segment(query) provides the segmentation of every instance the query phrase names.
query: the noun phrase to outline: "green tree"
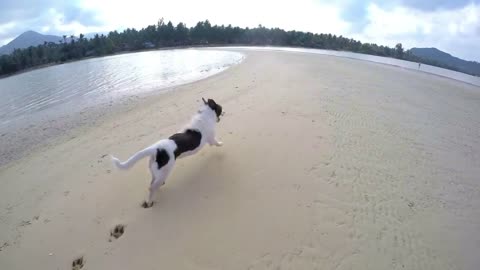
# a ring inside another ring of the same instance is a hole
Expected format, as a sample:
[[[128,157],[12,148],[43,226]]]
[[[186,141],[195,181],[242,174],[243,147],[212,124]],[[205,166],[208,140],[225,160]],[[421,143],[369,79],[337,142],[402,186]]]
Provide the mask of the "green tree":
[[[175,29],[174,37],[174,41],[176,45],[186,45],[188,42],[188,33],[189,35],[188,28],[182,23],[178,23]]]
[[[403,59],[404,55],[404,50],[401,43],[397,43],[399,44],[396,44],[395,49],[395,54],[397,58]]]

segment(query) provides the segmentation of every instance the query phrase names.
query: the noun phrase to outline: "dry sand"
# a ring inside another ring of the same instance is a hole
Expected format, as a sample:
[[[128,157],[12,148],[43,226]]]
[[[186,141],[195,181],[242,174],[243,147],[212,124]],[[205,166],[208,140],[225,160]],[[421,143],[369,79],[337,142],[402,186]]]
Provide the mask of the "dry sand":
[[[0,269],[71,269],[73,260],[82,255],[87,269],[478,269],[480,244],[480,88],[431,75],[378,64],[328,56],[281,52],[249,52],[245,62],[220,74],[202,81],[178,87],[174,91],[144,100],[128,112],[107,115],[96,126],[84,130],[74,138],[35,152],[0,169]],[[145,160],[128,172],[114,171],[105,153],[113,153],[122,158],[175,131],[185,123],[197,109],[201,96],[215,98],[228,112],[218,127],[218,133],[225,146],[221,148],[205,148],[198,155],[181,160],[164,187],[158,191],[154,208],[144,209],[139,205],[147,194],[147,185],[150,179]],[[109,233],[118,224],[125,225],[124,234],[117,239]]]

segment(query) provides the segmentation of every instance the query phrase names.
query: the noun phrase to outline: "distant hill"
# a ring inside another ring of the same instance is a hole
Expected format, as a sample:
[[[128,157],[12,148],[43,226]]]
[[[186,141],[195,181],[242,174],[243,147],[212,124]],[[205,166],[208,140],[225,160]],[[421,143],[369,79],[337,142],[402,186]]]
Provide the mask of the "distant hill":
[[[0,47],[0,55],[9,54],[13,52],[15,48],[21,49],[23,48],[27,48],[31,46],[36,46],[42,44],[46,41],[47,42],[52,42],[57,43],[64,38],[52,35],[45,35],[38,33],[34,31],[28,31],[23,33],[13,40],[4,46]]]
[[[467,61],[453,56],[447,53],[442,51],[435,48],[413,48],[409,50],[413,55],[422,58],[432,60],[438,63],[455,68],[458,71],[478,76],[480,76],[480,63],[473,61]]]

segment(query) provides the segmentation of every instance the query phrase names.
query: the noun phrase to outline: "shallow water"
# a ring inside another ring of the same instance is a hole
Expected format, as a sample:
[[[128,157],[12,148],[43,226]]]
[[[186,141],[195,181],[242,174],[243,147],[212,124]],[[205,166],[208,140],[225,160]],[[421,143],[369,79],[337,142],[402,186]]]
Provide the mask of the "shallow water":
[[[181,49],[132,53],[91,59],[43,68],[6,78],[0,80],[0,129],[6,128],[19,118],[26,118],[34,114],[42,114],[48,119],[48,115],[58,117],[65,113],[70,113],[103,103],[114,102],[124,97],[157,91],[161,91],[165,88],[198,80],[218,73],[239,62],[245,57],[241,54],[233,52],[209,50]]]
[[[428,73],[456,80],[470,84],[480,86],[480,77],[470,75],[463,73],[450,70],[428,65],[422,64],[419,67],[418,63],[402,60],[386,57],[376,56],[364,54],[342,51],[337,51],[317,49],[298,48],[280,47],[223,47],[225,48],[245,50],[258,50],[281,51],[305,53],[309,53],[327,55],[349,58],[374,62],[396,66]]]

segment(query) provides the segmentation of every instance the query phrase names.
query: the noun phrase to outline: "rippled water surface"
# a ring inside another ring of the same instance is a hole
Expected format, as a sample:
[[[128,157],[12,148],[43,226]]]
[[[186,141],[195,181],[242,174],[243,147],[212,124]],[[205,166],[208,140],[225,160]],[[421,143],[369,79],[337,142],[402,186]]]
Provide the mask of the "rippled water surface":
[[[60,114],[64,111],[80,110],[85,107],[116,100],[117,98],[155,91],[204,78],[222,71],[230,66],[240,62],[245,57],[239,53],[224,51],[186,49],[170,50],[154,51],[126,54],[91,59],[48,67],[5,78],[0,80],[0,127],[4,127],[17,118],[39,112]]]

